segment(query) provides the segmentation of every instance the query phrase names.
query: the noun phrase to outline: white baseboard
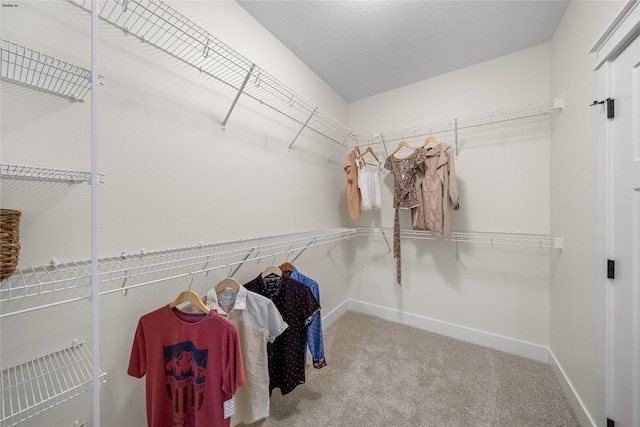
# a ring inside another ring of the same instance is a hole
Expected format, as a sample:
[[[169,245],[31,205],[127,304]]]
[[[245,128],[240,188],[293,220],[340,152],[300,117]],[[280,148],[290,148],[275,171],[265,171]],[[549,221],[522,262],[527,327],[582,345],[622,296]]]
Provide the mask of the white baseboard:
[[[406,313],[380,306],[355,300],[349,300],[349,309],[366,314],[429,331],[457,339],[491,348],[542,362],[548,363],[548,348],[546,347],[502,336],[425,317]]]
[[[416,315],[405,313],[392,309],[360,301],[348,299],[343,303],[323,318],[323,327],[328,327],[349,310],[370,315],[387,320],[392,321],[479,345],[535,360],[550,365],[553,372],[583,427],[597,427],[595,423],[556,359],[551,350],[547,347],[470,328]]]
[[[562,389],[580,422],[582,427],[596,427],[597,423],[593,419],[582,402],[558,361],[552,351],[549,349],[549,364]]]
[[[347,299],[339,306],[326,315],[323,312],[322,321],[322,327],[325,328],[329,327],[333,323],[350,309],[350,300]]]

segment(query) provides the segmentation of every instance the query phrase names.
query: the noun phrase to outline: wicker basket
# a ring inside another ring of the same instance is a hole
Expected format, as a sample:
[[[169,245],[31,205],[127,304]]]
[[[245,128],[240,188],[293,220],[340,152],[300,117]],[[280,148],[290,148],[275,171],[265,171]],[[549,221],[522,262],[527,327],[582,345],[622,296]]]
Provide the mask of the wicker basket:
[[[16,269],[18,262],[20,248],[19,237],[19,225],[21,212],[17,210],[5,209],[0,209],[0,281],[4,280],[10,276]]]

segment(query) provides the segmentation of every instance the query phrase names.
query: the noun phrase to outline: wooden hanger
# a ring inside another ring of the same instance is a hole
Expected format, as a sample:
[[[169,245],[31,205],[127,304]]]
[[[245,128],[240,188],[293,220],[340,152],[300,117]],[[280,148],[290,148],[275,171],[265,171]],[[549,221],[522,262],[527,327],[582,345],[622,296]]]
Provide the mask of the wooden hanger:
[[[370,153],[376,161],[378,163],[374,164],[376,165],[381,162],[372,149],[371,146],[368,146],[366,150],[361,155],[365,164],[366,164],[366,161],[364,161],[364,156],[368,153]]]
[[[295,268],[293,264],[289,262],[283,262],[279,267],[281,271],[288,271],[293,272]]]
[[[226,289],[232,289],[236,291],[240,290],[240,284],[236,279],[231,277],[227,277],[219,282],[216,286],[215,288],[215,292],[218,293]]]
[[[282,277],[282,271],[279,267],[274,265],[271,265],[266,267],[264,271],[262,272],[261,277],[264,278],[270,275],[275,275],[279,277]]]
[[[440,141],[435,138],[436,137],[430,136],[428,137],[427,137],[421,147],[422,148],[424,148],[427,144],[432,143],[436,145],[440,145]]]
[[[417,148],[413,147],[403,140],[403,141],[400,142],[396,148],[391,154],[392,157],[395,153],[396,153],[402,148],[404,147],[409,149],[413,151],[417,150],[415,149]]]
[[[188,302],[190,303],[201,311],[208,314],[210,310],[203,302],[200,297],[195,291],[191,290],[187,290],[180,293],[178,297],[170,304],[170,308],[174,308],[183,303]]]

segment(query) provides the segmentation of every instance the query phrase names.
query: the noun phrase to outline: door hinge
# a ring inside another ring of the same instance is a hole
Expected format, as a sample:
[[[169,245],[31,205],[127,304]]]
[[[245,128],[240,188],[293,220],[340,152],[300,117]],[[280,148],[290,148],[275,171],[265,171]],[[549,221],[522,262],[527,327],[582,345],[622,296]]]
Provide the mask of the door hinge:
[[[615,423],[613,419],[607,418],[607,427],[615,427]]]
[[[607,98],[606,100],[600,101],[595,100],[590,106],[605,104],[607,113],[607,118],[610,119],[614,118],[615,109],[614,108],[615,103],[613,98]]]
[[[610,98],[607,98],[606,101],[607,118],[610,119],[614,118],[614,99]]]
[[[615,260],[607,260],[607,278],[610,279],[615,279]]]

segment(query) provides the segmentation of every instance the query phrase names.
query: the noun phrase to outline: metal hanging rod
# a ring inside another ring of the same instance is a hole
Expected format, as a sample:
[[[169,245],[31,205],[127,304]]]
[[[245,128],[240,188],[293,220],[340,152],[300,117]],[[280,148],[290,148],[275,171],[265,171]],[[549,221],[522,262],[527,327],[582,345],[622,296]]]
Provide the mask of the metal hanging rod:
[[[76,101],[81,101],[91,88],[91,72],[85,69],[2,38],[0,38],[0,79],[41,91]]]
[[[83,393],[90,391],[93,383],[92,364],[93,357],[87,348],[84,342],[74,342],[72,345],[49,354],[12,366],[1,371],[2,391],[2,418],[0,423],[2,427],[14,426]],[[104,384],[106,374],[100,371],[99,382]]]
[[[15,178],[26,179],[70,182],[75,183],[90,182],[91,178],[91,172],[86,172],[69,170],[30,166],[11,164],[0,164],[0,176]]]

